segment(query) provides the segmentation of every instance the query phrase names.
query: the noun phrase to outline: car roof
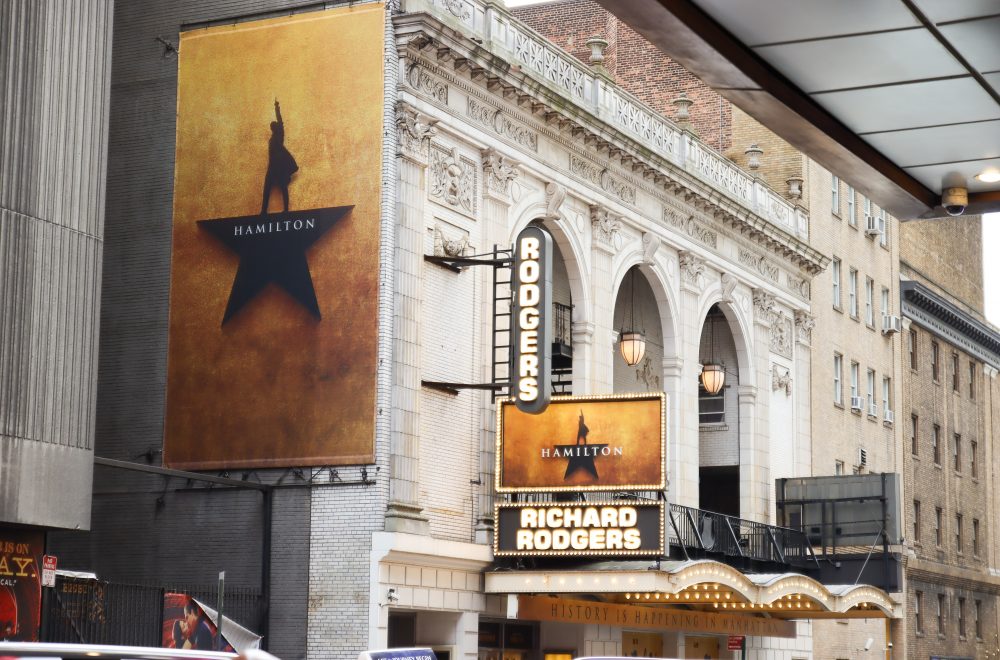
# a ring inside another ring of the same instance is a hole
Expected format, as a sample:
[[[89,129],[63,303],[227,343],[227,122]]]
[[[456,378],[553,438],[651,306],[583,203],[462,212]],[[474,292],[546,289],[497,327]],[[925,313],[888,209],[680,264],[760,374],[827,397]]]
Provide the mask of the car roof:
[[[59,658],[79,660],[92,660],[97,657],[109,660],[231,660],[237,657],[235,653],[134,646],[123,646],[86,644],[15,642],[0,642],[0,657],[49,658]]]

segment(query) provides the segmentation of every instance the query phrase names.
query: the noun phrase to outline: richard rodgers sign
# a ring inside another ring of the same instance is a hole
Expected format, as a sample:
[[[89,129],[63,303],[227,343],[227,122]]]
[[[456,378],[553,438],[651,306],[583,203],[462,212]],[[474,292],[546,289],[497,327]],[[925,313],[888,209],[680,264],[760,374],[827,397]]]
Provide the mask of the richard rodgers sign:
[[[552,238],[545,230],[537,226],[529,226],[518,235],[514,248],[514,306],[512,347],[513,355],[513,367],[511,395],[520,411],[531,414],[541,413],[547,407],[550,397],[551,349],[552,334],[549,311],[551,307],[552,255]]]
[[[521,503],[499,504],[497,514],[498,524],[494,551],[496,556],[583,555],[660,555],[663,550],[663,507],[658,503],[644,503],[594,502],[585,504],[547,503],[525,504]]]

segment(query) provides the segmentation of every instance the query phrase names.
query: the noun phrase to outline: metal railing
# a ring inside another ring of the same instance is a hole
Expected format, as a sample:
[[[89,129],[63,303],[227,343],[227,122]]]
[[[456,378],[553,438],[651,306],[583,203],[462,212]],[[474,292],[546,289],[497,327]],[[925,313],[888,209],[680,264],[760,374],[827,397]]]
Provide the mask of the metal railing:
[[[104,644],[160,647],[164,638],[164,598],[167,592],[184,593],[212,607],[217,607],[217,587],[213,585],[170,588],[159,586],[113,583],[102,580],[73,578],[58,576],[55,589],[46,589],[40,640],[46,642]],[[225,593],[225,617],[254,630],[261,630],[266,609],[259,590],[235,587],[228,587]]]
[[[698,554],[719,555],[753,561],[800,566],[817,565],[805,534],[797,530],[775,526],[675,504],[670,504],[667,525],[667,533],[671,544],[680,546],[687,556],[692,550]]]

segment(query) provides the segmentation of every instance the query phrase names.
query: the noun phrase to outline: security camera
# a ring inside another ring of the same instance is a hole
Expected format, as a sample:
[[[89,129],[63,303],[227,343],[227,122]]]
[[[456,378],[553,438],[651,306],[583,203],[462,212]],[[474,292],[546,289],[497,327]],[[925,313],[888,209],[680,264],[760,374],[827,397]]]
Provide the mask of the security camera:
[[[395,588],[389,588],[387,593],[386,600],[390,603],[398,602],[399,598]]]
[[[887,647],[890,651],[893,647],[893,644],[891,641],[887,643]]]
[[[868,651],[870,650],[873,644],[874,640],[872,637],[868,637],[866,641],[863,650],[867,652]]]
[[[966,187],[950,187],[943,190],[941,202],[944,209],[950,216],[958,216],[965,212],[968,205],[968,191]]]

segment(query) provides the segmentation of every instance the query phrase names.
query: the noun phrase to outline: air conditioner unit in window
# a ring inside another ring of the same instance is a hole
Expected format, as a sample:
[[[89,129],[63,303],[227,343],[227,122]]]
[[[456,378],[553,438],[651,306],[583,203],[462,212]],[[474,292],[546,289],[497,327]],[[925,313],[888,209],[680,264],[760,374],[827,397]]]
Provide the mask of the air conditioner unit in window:
[[[881,231],[878,225],[878,217],[870,215],[865,217],[866,222],[865,231],[866,235],[873,236],[877,235],[881,233]]]
[[[852,396],[850,399],[850,403],[852,411],[859,411],[863,410],[864,406],[864,399],[859,396]]]
[[[885,410],[884,417],[885,422],[890,424],[894,423],[894,412],[891,410]]]
[[[867,451],[863,448],[859,448],[859,452],[858,461],[859,466],[863,467],[867,465]]]
[[[885,314],[882,318],[882,333],[885,334],[898,333],[902,331],[902,319],[898,316]]]

